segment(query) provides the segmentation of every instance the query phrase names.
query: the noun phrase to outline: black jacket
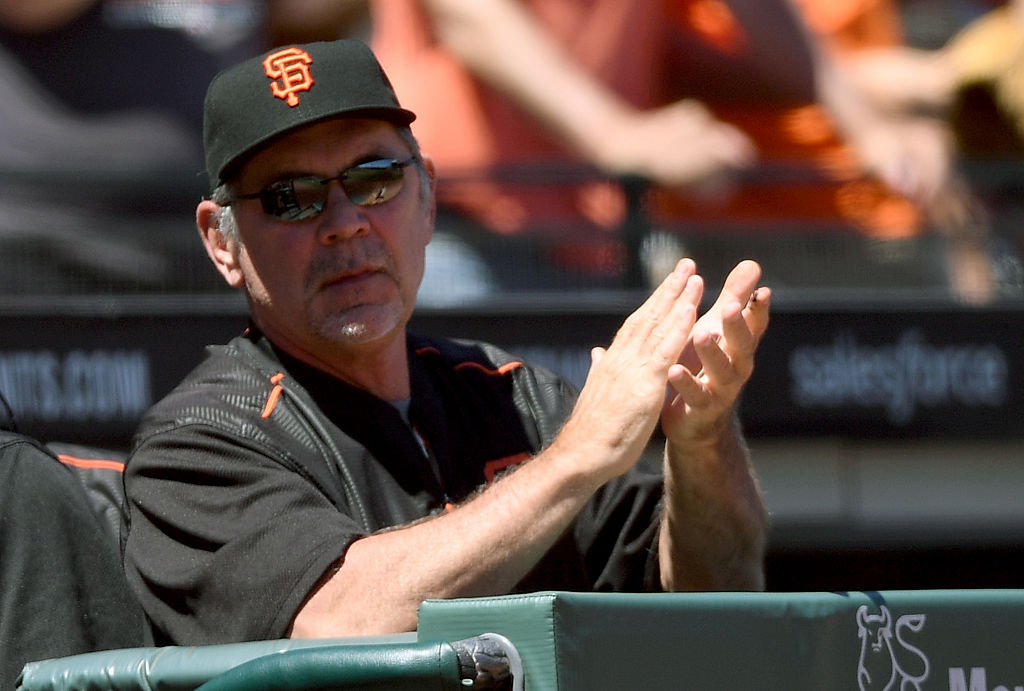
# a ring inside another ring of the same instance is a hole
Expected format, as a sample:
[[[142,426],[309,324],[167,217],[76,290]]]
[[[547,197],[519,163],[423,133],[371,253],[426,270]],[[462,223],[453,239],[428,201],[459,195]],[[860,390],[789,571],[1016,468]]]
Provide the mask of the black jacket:
[[[141,646],[148,643],[143,615],[130,594],[122,572],[117,542],[106,523],[95,513],[76,475],[38,442],[15,432],[0,431],[0,689],[12,689],[24,663],[112,648]]]
[[[189,645],[286,636],[295,613],[326,573],[339,562],[352,540],[384,528],[402,525],[443,510],[446,503],[462,501],[502,469],[533,456],[554,438],[572,407],[576,392],[562,379],[541,368],[529,367],[492,345],[410,337],[412,397],[408,416],[424,445],[392,405],[280,353],[254,329],[225,346],[210,348],[207,359],[147,414],[138,431],[125,475],[129,506],[129,528],[125,555],[128,578],[155,626],[157,641]],[[637,471],[606,486],[569,531],[516,590],[651,589],[657,581],[654,544],[661,491],[660,474]]]

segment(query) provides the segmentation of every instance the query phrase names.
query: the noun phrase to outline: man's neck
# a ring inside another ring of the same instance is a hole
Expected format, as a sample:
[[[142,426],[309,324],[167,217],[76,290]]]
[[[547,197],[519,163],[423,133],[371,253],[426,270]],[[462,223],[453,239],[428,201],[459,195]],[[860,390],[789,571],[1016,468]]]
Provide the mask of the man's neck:
[[[404,332],[397,334],[386,341],[354,347],[339,347],[315,349],[302,347],[289,339],[263,331],[264,335],[278,348],[290,356],[308,365],[387,401],[398,401],[409,397],[411,392],[406,338]]]

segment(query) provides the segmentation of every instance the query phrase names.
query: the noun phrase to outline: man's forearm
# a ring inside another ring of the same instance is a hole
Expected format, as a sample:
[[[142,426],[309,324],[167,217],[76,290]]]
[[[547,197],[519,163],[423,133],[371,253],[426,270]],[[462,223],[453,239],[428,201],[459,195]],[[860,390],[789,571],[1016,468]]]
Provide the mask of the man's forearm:
[[[484,596],[506,593],[525,576],[564,532],[599,485],[587,474],[573,470],[574,464],[557,445],[530,461],[444,515],[356,540],[349,548],[340,569],[313,596],[295,619],[292,636],[309,637],[381,634],[415,630],[417,609],[424,599]]]
[[[763,560],[767,536],[767,515],[753,471],[748,450],[739,430],[739,423],[734,418],[729,428],[708,443],[688,445],[684,450],[667,442],[665,453],[665,506],[660,535],[659,554],[663,589],[671,591],[690,590],[759,590],[764,588]]]
[[[462,0],[431,0],[425,4],[430,11],[433,27],[442,41],[472,73],[484,82],[509,98],[576,151],[589,159],[598,158],[611,123],[620,121],[634,111],[626,102],[583,69],[569,53],[556,41],[530,12],[515,0],[494,0],[466,2]],[[566,103],[574,104],[572,108],[565,108]]]

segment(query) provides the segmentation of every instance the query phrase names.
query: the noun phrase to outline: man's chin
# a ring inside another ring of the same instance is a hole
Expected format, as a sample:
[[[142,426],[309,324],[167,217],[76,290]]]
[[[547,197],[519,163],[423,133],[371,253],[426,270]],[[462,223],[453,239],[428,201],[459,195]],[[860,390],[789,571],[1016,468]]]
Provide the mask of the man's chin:
[[[316,330],[322,337],[339,345],[363,345],[387,338],[397,331],[404,330],[405,320],[400,310],[394,305],[360,305],[346,310],[342,313],[331,315],[321,320]]]

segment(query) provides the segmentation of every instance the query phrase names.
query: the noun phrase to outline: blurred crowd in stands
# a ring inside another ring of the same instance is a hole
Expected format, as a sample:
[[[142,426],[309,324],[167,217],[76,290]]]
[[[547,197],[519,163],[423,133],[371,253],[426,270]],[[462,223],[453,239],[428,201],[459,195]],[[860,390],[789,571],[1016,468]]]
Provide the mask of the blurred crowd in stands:
[[[917,291],[977,305],[1021,296],[1022,213],[1024,76],[1024,0],[954,0],[272,0],[0,0],[0,178],[0,248],[5,260],[0,296],[102,292],[194,292],[222,290],[196,239],[190,211],[207,189],[200,151],[202,97],[210,77],[224,65],[279,44],[350,36],[371,44],[416,120],[412,129],[439,167],[439,221],[421,297],[424,305],[449,305],[521,291],[568,292],[642,287],[684,253],[694,257],[710,277],[745,255],[759,259],[767,281],[781,291]]]

